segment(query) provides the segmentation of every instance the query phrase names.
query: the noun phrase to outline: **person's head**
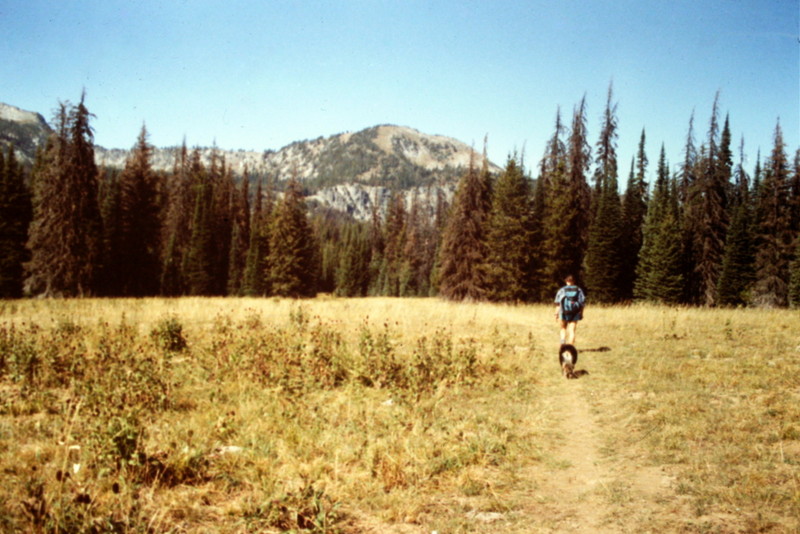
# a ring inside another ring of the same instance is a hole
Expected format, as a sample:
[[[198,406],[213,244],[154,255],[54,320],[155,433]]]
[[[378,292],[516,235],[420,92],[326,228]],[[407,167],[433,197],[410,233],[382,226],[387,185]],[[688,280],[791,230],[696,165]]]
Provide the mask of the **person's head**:
[[[573,276],[570,274],[565,277],[565,283],[568,285],[573,285],[575,281]]]

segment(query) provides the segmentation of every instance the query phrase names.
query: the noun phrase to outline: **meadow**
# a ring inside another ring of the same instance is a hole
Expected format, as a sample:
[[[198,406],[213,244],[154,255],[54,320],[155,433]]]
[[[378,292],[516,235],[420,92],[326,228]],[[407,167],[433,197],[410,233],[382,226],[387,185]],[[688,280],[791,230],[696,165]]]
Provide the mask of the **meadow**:
[[[435,299],[343,299],[322,297],[311,300],[249,299],[135,299],[17,300],[0,302],[0,530],[7,532],[209,532],[423,533],[636,532],[799,532],[800,524],[800,312],[785,310],[671,308],[658,306],[589,307],[578,330],[579,368],[589,372],[577,380],[564,380],[556,360],[558,334],[550,305],[519,306],[447,302]]]

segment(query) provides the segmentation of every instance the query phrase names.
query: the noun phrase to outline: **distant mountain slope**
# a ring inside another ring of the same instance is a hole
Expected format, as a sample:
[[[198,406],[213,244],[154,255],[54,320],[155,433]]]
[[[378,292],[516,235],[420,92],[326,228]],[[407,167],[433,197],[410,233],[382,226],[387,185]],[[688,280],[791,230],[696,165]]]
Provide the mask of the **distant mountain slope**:
[[[38,113],[23,110],[7,104],[0,103],[0,147],[5,151],[8,143],[14,145],[17,157],[22,161],[32,162],[35,156],[37,147],[43,145],[52,130],[42,115]]]
[[[349,183],[380,185],[403,188],[447,182],[458,178],[469,165],[472,148],[458,140],[438,135],[428,135],[407,127],[383,125],[352,133],[345,133],[323,138],[295,142],[277,151],[268,150],[263,152],[216,149],[235,173],[242,174],[246,168],[252,174],[267,175],[280,181],[289,179],[294,173],[307,187],[316,188]],[[96,148],[96,158],[99,165],[115,168],[123,168],[129,150]],[[157,148],[154,152],[152,162],[154,168],[168,170],[172,168],[179,147]],[[213,149],[201,147],[202,158],[209,163]],[[475,154],[475,164],[480,165],[481,155]],[[500,169],[491,163],[492,173]]]
[[[293,143],[276,152],[265,154],[264,169],[270,174],[284,180],[291,176],[295,168],[299,178],[312,186],[325,187],[347,183],[353,183],[404,188],[449,182],[458,179],[469,164],[471,156],[475,158],[475,165],[480,165],[481,155],[474,155],[471,147],[457,140],[442,136],[424,134],[411,128],[391,125],[381,125],[353,133],[340,134],[331,137]],[[498,167],[491,165],[493,173],[499,171]]]
[[[265,177],[282,182],[296,175],[312,193],[311,200],[318,205],[327,206],[350,214],[359,219],[369,218],[373,209],[383,210],[392,191],[404,190],[408,204],[414,196],[431,210],[439,192],[449,201],[452,197],[455,185],[472,161],[479,169],[483,158],[465,143],[449,137],[425,134],[409,127],[381,125],[359,131],[292,143],[279,150],[254,151],[199,148],[202,160],[208,165],[215,150],[237,175],[243,175],[246,169],[252,178]],[[11,141],[25,160],[32,161],[37,147],[44,143],[51,130],[41,115],[0,103],[0,140]],[[113,168],[123,168],[131,150],[107,149],[96,145],[95,156],[98,165]],[[180,147],[154,148],[151,163],[154,169],[167,171],[173,168]],[[501,169],[490,162],[490,171],[497,174]]]

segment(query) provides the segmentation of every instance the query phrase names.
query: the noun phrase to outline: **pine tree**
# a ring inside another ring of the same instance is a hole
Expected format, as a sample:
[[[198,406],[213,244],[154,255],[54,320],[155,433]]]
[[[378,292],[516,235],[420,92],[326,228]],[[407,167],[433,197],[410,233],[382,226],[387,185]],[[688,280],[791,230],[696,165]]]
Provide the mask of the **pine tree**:
[[[142,126],[137,142],[119,178],[120,196],[120,246],[118,250],[120,255],[121,295],[139,297],[156,295],[159,291],[159,278],[161,267],[160,237],[162,230],[161,207],[161,197],[163,189],[160,175],[153,171],[151,163],[152,146],[148,143],[146,126]]]
[[[399,275],[401,296],[427,296],[430,291],[430,277],[435,249],[435,242],[432,225],[429,217],[424,214],[419,199],[418,192],[414,192],[412,199],[411,206],[407,216],[403,249],[403,255]]]
[[[678,194],[679,204],[681,208],[681,235],[682,239],[681,256],[683,268],[684,288],[683,303],[699,303],[701,289],[701,282],[696,266],[699,255],[695,236],[699,234],[699,198],[697,194],[699,190],[697,186],[698,180],[699,158],[694,139],[694,112],[690,118],[684,152],[684,159],[681,165],[679,175]]]
[[[647,189],[648,185],[645,179],[648,162],[645,150],[645,132],[643,129],[637,154],[631,170],[624,196],[622,209],[623,227],[622,271],[620,275],[620,291],[622,300],[629,300],[633,297],[636,278],[636,266],[643,241],[643,225],[647,208]]]
[[[27,288],[29,293],[53,296],[83,296],[93,294],[99,269],[102,235],[102,225],[98,203],[98,175],[94,160],[93,134],[89,123],[91,115],[84,103],[85,93],[76,107],[61,103],[56,119],[57,129],[47,152],[37,166],[37,171],[32,178],[34,195],[34,215],[28,244],[32,257],[27,266]]]
[[[222,295],[227,294],[232,226],[232,208],[236,190],[232,170],[226,164],[225,157],[221,156],[215,146],[212,151],[209,172],[209,179],[212,191],[211,196],[210,216],[211,224],[211,264],[212,292],[216,295]]]
[[[31,194],[25,182],[24,171],[17,161],[13,146],[9,144],[5,157],[0,149],[0,298],[17,298],[22,296],[23,280],[23,265],[29,256],[26,246],[28,230],[33,216]]]
[[[672,181],[670,191],[666,213],[657,230],[653,251],[653,270],[650,276],[651,291],[650,296],[651,300],[668,304],[676,304],[680,302],[684,289],[682,266],[680,255],[682,244],[680,233],[681,223],[678,206],[678,188],[677,183]]]
[[[581,192],[576,193],[570,172],[569,157],[578,161],[573,167],[576,171],[575,176],[583,176],[585,161],[585,138],[571,137],[569,155],[563,139],[566,129],[563,125],[559,109],[556,118],[555,131],[548,144],[540,166],[540,174],[534,194],[533,209],[535,218],[542,222],[542,230],[533,234],[532,243],[540,243],[540,252],[542,259],[540,273],[535,285],[539,287],[537,300],[551,299],[566,273],[571,273],[579,278],[578,271],[584,251],[583,246],[584,229],[582,225],[586,212],[582,205],[583,197]],[[583,115],[576,112],[574,119],[584,126]],[[573,131],[581,131],[579,126]]]
[[[375,190],[371,206],[371,216],[369,237],[370,247],[370,256],[369,273],[368,277],[370,281],[369,290],[369,294],[374,296],[383,294],[383,281],[381,277],[381,273],[384,260],[385,243],[384,222],[381,216],[380,209],[381,203],[378,197],[378,190]]]
[[[795,309],[800,308],[800,241],[795,246],[794,258],[790,268],[790,277],[788,291],[788,298],[790,306]]]
[[[532,300],[531,276],[532,198],[529,180],[525,177],[523,167],[518,164],[515,157],[509,157],[506,167],[495,183],[493,192],[492,207],[487,224],[487,258],[486,265],[488,298],[495,301],[516,302]]]
[[[531,266],[531,283],[533,290],[532,299],[536,301],[546,301],[552,298],[553,288],[557,283],[548,272],[547,256],[548,252],[546,247],[547,239],[552,235],[546,228],[548,198],[551,193],[547,177],[541,165],[539,178],[533,183],[532,216],[534,222],[531,237],[531,255],[533,262]]]
[[[336,295],[348,297],[361,297],[366,296],[369,288],[369,266],[371,258],[371,248],[369,236],[369,227],[359,223],[354,223],[347,226],[344,233],[343,250],[336,272]]]
[[[638,299],[654,300],[654,285],[652,281],[652,275],[656,266],[655,257],[656,253],[655,244],[658,239],[658,234],[667,215],[670,191],[670,180],[664,145],[662,146],[658,162],[657,175],[652,194],[648,203],[647,210],[643,225],[642,236],[643,241],[636,264],[636,277],[634,287],[634,296]]]
[[[99,202],[103,229],[102,238],[102,249],[98,291],[101,296],[115,296],[123,294],[122,285],[122,277],[125,270],[123,264],[123,256],[120,252],[123,242],[121,232],[122,224],[121,217],[122,211],[120,207],[121,195],[119,171],[115,169],[106,169],[99,182]]]
[[[756,265],[756,280],[753,291],[753,300],[756,305],[767,307],[785,306],[788,302],[789,267],[792,251],[791,213],[790,215],[788,165],[781,127],[778,122],[774,136],[774,145],[758,195],[757,206],[758,213]]]
[[[622,212],[618,189],[618,180],[616,150],[617,125],[616,105],[612,103],[612,90],[610,86],[602,128],[597,146],[597,152],[595,178],[595,213],[590,231],[588,248],[586,258],[586,285],[594,300],[601,302],[615,302],[621,299],[620,284],[620,274],[622,270]]]
[[[247,252],[250,240],[249,176],[246,168],[240,182],[239,196],[234,197],[232,209],[232,224],[227,295],[244,295],[244,275],[246,266]]]
[[[491,179],[485,157],[483,168],[480,172],[475,169],[474,155],[467,171],[460,181],[443,234],[439,258],[439,295],[450,300],[482,300],[486,298],[487,286],[485,267],[487,253],[486,244],[486,223],[491,207]]]
[[[191,155],[190,164],[190,175],[194,196],[194,204],[191,225],[191,233],[183,261],[182,271],[186,281],[187,291],[189,295],[209,296],[214,294],[213,261],[213,188],[205,167],[201,161],[199,149],[195,149]]]
[[[194,194],[188,150],[185,141],[176,154],[172,172],[166,179],[166,193],[167,205],[161,240],[162,256],[161,262],[160,293],[166,296],[178,296],[188,292],[188,286],[183,268],[191,237],[191,224],[194,202]]]
[[[406,221],[405,201],[401,192],[395,192],[391,198],[383,227],[384,231],[384,241],[385,245],[380,272],[380,278],[381,294],[389,296],[400,296],[400,272],[404,258]]]
[[[754,270],[755,254],[753,230],[753,213],[748,185],[748,178],[743,166],[743,147],[740,152],[740,162],[735,173],[736,185],[733,191],[731,224],[728,230],[720,277],[717,285],[719,304],[725,306],[737,306],[746,305],[749,300],[749,292],[755,276]]]
[[[261,179],[257,185],[252,216],[250,226],[250,238],[246,256],[244,276],[244,295],[261,296],[269,293],[269,288],[267,259],[269,255],[269,229],[271,224],[273,208],[272,191],[270,186],[267,187],[266,199],[263,190]]]
[[[719,93],[714,102],[705,153],[700,162],[699,178],[695,185],[693,210],[692,215],[697,218],[694,222],[695,226],[694,265],[699,277],[700,287],[700,302],[707,306],[714,306],[717,301],[717,283],[720,273],[728,223],[728,207],[727,194],[731,178],[730,133],[727,117],[721,138],[718,121],[718,103]]]
[[[307,216],[307,210],[300,185],[294,176],[288,184],[282,200],[276,208],[271,228],[269,257],[268,262],[271,291],[274,295],[293,298],[314,296],[316,292],[315,265],[315,241]]]
[[[622,215],[617,181],[615,176],[611,173],[604,181],[597,204],[597,209],[594,221],[592,226],[586,260],[586,283],[588,291],[597,302],[616,302],[621,299],[620,284],[620,273],[622,269]]]
[[[793,169],[791,180],[789,186],[790,223],[791,232],[795,240],[800,238],[800,148],[798,148],[795,153]]]

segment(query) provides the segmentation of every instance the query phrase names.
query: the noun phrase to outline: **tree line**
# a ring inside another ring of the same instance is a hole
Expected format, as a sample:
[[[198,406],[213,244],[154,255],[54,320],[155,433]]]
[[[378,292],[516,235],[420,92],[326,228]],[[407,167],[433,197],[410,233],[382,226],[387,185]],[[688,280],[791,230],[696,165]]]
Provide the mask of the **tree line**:
[[[122,171],[96,168],[91,117],[83,99],[76,105],[60,102],[53,133],[29,169],[19,163],[10,145],[0,156],[0,293],[5,299],[26,296],[127,296],[236,295],[309,297],[323,291],[345,296],[440,296],[447,299],[510,302],[548,302],[566,274],[573,274],[593,301],[612,303],[638,300],[708,306],[800,306],[800,148],[789,162],[779,122],[775,129],[773,149],[762,164],[760,154],[752,173],[745,170],[743,141],[735,163],[728,116],[721,117],[717,94],[704,140],[698,146],[691,117],[681,160],[672,171],[662,144],[651,185],[644,129],[621,195],[616,105],[610,87],[595,147],[588,141],[585,97],[575,107],[568,123],[558,111],[554,131],[531,177],[520,154],[512,154],[497,177],[489,172],[486,155],[473,157],[450,203],[440,194],[425,200],[396,192],[383,215],[376,210],[370,222],[358,222],[331,210],[309,208],[297,176],[284,183],[234,174],[221,155],[213,153],[208,164],[202,162],[199,150],[180,149],[170,172],[154,171],[146,127],[142,129]]]

